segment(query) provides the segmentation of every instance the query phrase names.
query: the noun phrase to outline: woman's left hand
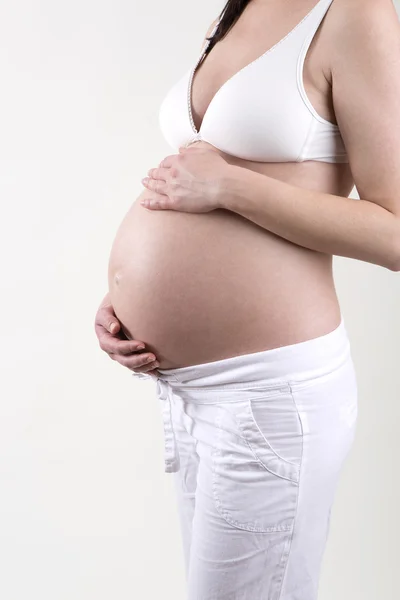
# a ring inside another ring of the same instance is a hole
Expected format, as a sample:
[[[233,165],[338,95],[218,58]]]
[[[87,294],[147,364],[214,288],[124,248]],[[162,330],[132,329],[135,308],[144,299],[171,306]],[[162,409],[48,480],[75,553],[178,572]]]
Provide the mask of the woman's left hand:
[[[148,171],[148,177],[142,179],[142,183],[152,193],[140,202],[146,208],[158,210],[173,210],[191,213],[205,213],[222,207],[221,203],[223,196],[227,170],[229,165],[216,150],[203,146],[197,147],[179,147],[179,154],[169,155],[162,160],[157,168],[153,168]]]

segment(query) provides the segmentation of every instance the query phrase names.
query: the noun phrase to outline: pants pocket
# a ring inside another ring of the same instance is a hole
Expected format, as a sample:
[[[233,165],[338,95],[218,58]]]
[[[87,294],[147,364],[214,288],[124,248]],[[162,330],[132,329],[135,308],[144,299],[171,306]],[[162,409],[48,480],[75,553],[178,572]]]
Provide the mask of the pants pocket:
[[[212,454],[213,482],[213,495],[218,511],[227,522],[237,528],[258,532],[292,531],[296,511],[303,443],[301,422],[293,396],[289,390],[272,393],[259,392],[243,401],[220,403],[217,418],[218,435]]]

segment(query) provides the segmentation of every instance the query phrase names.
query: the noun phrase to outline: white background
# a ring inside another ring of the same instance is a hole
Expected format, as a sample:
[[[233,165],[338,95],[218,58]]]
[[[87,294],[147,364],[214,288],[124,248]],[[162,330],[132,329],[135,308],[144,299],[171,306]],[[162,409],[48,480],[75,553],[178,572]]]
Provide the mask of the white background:
[[[132,598],[184,600],[184,571],[171,477],[164,473],[161,411],[146,380],[138,380],[99,350],[93,327],[95,311],[107,289],[107,258],[119,223],[142,188],[140,179],[170,151],[158,128],[157,109],[168,88],[197,58],[206,31],[222,7],[211,2],[139,2],[123,0],[70,0],[64,3],[47,0],[3,0],[0,9],[0,188],[2,213],[0,221],[1,291],[0,492],[0,597],[4,600],[127,600]],[[398,478],[400,398],[399,369],[400,275],[368,263],[335,257],[335,279],[351,343],[359,381],[359,423],[355,444],[343,472],[333,512],[320,587],[320,600],[394,600],[400,593],[398,578],[399,498]]]

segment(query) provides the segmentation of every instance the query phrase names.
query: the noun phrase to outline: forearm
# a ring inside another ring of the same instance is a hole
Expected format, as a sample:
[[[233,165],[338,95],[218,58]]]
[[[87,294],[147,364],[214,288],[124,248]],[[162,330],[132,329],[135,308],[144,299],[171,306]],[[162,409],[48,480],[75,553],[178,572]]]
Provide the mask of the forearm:
[[[221,207],[239,214],[269,231],[294,243],[320,252],[352,258],[383,266],[392,270],[400,270],[400,217],[370,201],[354,199],[301,188],[244,168],[231,165],[228,169],[221,196]]]

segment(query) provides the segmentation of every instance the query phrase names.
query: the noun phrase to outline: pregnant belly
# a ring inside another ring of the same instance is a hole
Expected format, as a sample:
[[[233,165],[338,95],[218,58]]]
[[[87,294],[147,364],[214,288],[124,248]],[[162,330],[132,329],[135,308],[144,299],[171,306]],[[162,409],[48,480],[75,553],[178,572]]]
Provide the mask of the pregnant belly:
[[[146,343],[146,349],[155,353],[162,368],[175,368],[294,343],[329,332],[339,323],[340,315],[332,278],[331,257],[301,247],[286,241],[238,215],[223,209],[201,214],[191,214],[174,211],[150,211],[139,205],[146,189],[133,204],[119,228],[111,250],[108,273],[111,302],[128,338],[141,340]]]

